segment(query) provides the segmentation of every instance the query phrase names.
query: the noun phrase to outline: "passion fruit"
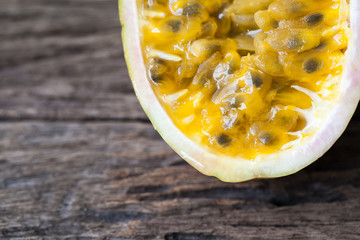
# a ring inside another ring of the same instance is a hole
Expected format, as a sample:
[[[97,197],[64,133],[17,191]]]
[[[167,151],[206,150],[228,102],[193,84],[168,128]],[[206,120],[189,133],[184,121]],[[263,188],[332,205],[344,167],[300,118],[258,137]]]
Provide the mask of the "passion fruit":
[[[261,0],[257,1],[247,0],[121,0],[119,4],[123,33],[123,43],[129,71],[135,91],[144,110],[159,133],[179,155],[204,174],[214,176],[224,181],[236,182],[257,178],[269,178],[283,176],[296,172],[310,164],[324,154],[342,134],[357,106],[360,96],[360,4],[358,0]]]

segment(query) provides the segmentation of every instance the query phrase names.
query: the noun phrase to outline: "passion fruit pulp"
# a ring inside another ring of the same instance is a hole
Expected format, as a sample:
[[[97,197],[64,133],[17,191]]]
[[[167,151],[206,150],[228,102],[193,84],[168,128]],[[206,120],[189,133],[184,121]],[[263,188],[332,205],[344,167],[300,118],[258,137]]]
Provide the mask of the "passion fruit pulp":
[[[225,181],[239,181],[257,177],[273,177],[289,174],[303,168],[323,154],[343,131],[359,99],[359,78],[353,74],[359,67],[349,65],[349,59],[358,59],[353,53],[358,53],[358,48],[353,44],[348,45],[349,37],[357,37],[357,3],[351,2],[351,32],[349,28],[349,2],[340,0],[308,1],[293,0],[231,1],[224,0],[202,1],[189,0],[177,1],[141,1],[133,2],[125,0],[119,4],[122,18],[124,44],[129,68],[137,95],[154,125],[169,143],[180,155],[205,174],[214,175]],[[339,107],[347,110],[345,115],[333,115]],[[336,118],[337,130],[331,118]],[[320,142],[317,146],[311,145]]]

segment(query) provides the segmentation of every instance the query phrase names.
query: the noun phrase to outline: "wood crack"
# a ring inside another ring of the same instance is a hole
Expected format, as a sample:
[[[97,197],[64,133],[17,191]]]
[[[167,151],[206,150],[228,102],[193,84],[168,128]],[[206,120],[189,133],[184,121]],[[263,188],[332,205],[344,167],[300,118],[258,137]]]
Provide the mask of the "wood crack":
[[[61,212],[61,218],[67,218],[71,216],[72,208],[74,203],[76,199],[75,198],[76,191],[78,186],[78,183],[75,183],[68,192],[64,198],[63,202],[63,206],[60,212]]]

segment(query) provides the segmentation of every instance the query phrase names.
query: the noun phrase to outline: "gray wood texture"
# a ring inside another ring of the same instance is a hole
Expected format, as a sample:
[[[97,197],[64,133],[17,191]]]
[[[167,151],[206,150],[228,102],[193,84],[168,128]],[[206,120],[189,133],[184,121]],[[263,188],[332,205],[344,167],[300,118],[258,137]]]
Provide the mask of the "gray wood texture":
[[[346,132],[329,152],[314,164],[294,175],[278,179],[258,180],[235,184],[224,183],[212,177],[203,176],[178,157],[157,134],[141,109],[132,89],[123,58],[116,0],[1,0],[0,8],[0,239],[164,239],[168,240],[221,239],[360,239],[360,114],[356,113]]]

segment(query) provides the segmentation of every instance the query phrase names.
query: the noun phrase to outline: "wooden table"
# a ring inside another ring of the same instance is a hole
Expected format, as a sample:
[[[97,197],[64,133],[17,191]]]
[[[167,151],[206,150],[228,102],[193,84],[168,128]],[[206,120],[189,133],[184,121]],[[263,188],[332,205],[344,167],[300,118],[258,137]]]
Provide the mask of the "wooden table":
[[[360,239],[360,113],[356,114],[343,136],[325,156],[314,164],[297,174],[279,179],[251,181],[237,184],[223,183],[214,178],[201,175],[177,156],[158,135],[139,106],[128,77],[122,50],[116,0],[2,0],[0,4],[0,239],[165,239],[169,240],[220,239]]]

